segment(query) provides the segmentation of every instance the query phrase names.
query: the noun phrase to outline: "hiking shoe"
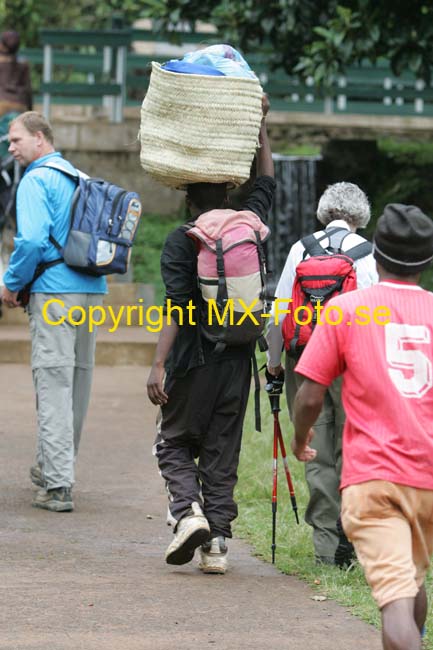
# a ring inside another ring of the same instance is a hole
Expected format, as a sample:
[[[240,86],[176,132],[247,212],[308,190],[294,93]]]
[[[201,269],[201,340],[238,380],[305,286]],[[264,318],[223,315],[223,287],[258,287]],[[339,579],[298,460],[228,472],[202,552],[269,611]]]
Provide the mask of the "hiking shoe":
[[[175,528],[177,523],[177,521],[171,514],[171,512],[169,507],[168,505],[167,511],[166,522],[168,526]]]
[[[36,507],[56,512],[68,512],[73,511],[74,507],[72,499],[71,488],[61,487],[49,490],[39,490],[34,499],[32,505]]]
[[[209,538],[210,530],[208,522],[201,509],[198,503],[195,502],[191,504],[190,515],[189,513],[178,522],[175,531],[174,539],[168,547],[165,555],[165,559],[168,564],[181,565],[187,563],[192,560],[196,548],[202,544]]]
[[[227,559],[228,550],[225,542],[225,538],[221,536],[213,538],[201,546],[200,551],[200,557],[199,568],[203,573],[212,574],[223,574],[226,572],[228,564]]]
[[[337,532],[339,536],[339,542],[335,554],[335,563],[339,568],[343,568],[347,565],[349,568],[353,561],[356,557],[353,545],[349,541],[346,536],[343,529],[341,521],[341,517],[338,517],[336,524]]]
[[[42,471],[39,465],[35,465],[30,467],[30,479],[34,485],[43,488],[45,487],[44,479],[43,478]]]

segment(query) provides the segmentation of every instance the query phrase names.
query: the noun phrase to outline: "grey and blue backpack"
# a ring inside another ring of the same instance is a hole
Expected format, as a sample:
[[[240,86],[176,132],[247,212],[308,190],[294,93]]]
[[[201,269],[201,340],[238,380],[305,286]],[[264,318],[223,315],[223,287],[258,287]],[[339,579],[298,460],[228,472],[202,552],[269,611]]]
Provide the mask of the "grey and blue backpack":
[[[50,240],[62,256],[58,263],[63,261],[69,266],[82,273],[94,276],[98,276],[116,273],[123,274],[127,272],[131,251],[141,214],[141,202],[137,193],[125,190],[103,179],[87,177],[76,170],[72,172],[53,162],[49,162],[42,166],[57,170],[74,180],[77,186],[72,199],[70,213],[70,230],[63,248],[51,234]]]

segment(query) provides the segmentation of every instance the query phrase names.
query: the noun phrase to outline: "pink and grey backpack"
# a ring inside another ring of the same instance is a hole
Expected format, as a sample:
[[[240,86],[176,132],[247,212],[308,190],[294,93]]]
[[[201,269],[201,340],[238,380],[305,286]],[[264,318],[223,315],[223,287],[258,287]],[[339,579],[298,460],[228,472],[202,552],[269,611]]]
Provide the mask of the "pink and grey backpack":
[[[270,231],[257,215],[250,211],[236,211],[229,209],[215,209],[200,215],[195,222],[187,225],[186,234],[196,241],[198,257],[197,273],[199,286],[203,301],[201,312],[201,322],[203,335],[216,344],[216,351],[223,350],[226,346],[253,343],[262,335],[266,318],[262,317],[266,310],[266,264],[263,243],[269,237]]]

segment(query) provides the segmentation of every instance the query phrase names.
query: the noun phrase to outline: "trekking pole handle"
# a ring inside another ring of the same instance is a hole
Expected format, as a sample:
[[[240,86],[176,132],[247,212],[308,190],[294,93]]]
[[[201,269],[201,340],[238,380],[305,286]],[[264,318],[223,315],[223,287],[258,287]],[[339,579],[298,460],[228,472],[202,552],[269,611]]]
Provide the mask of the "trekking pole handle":
[[[279,403],[280,397],[282,393],[284,382],[284,371],[281,371],[277,377],[273,375],[266,369],[265,373],[267,382],[265,385],[265,389],[268,394],[270,401],[272,413],[274,413],[281,411]]]

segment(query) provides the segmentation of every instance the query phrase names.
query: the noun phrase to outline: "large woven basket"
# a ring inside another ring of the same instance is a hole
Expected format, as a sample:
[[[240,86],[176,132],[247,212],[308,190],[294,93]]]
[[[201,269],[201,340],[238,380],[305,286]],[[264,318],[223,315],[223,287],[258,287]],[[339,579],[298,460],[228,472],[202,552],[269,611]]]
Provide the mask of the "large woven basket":
[[[176,188],[184,188],[187,184],[201,182],[241,184],[249,178],[251,164],[256,150],[262,114],[261,103],[263,89],[257,80],[246,78],[181,74],[167,71],[153,61],[149,88],[142,105],[140,133],[141,147],[140,161],[144,170],[161,183]]]

